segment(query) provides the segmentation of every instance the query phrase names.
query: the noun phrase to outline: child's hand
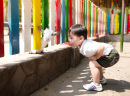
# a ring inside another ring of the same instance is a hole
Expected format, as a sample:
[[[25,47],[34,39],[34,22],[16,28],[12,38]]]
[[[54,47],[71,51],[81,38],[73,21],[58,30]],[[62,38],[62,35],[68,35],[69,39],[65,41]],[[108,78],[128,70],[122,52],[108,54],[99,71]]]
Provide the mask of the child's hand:
[[[88,58],[92,61],[96,61],[98,59],[94,56],[92,56]]]

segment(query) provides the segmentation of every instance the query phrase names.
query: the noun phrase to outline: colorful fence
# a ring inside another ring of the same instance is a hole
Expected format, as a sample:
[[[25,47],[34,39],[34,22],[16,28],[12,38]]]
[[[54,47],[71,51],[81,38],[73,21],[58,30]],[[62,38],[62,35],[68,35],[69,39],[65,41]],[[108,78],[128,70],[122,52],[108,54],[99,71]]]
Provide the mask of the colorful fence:
[[[107,17],[107,34],[121,34],[121,21],[122,17],[121,13],[115,14],[114,13],[114,0],[112,0],[111,7],[111,14],[108,14]],[[125,14],[124,19],[124,34],[129,34],[130,32],[130,14]]]
[[[117,14],[111,14],[111,17],[109,13],[107,16],[107,34],[121,34],[121,17],[122,17],[121,13]],[[124,34],[129,34],[130,32],[130,14],[125,14],[124,21]],[[111,23],[110,21],[111,19]],[[111,24],[111,28],[110,26]],[[112,25],[112,23],[113,23],[113,24]]]
[[[106,14],[92,2],[88,0],[33,0],[33,49],[37,50],[41,48],[41,34],[39,30],[38,31],[38,26],[42,26],[43,29],[48,28],[50,28],[54,30],[55,31],[61,31],[61,34],[52,39],[48,46],[50,46],[55,44],[64,43],[68,41],[68,37],[67,32],[70,27],[74,24],[81,24],[85,25],[88,30],[88,37],[98,37],[98,35],[106,34]],[[18,7],[19,3],[18,0],[9,0],[9,26],[9,35],[10,55],[19,53],[19,6]],[[31,1],[29,0],[22,0],[22,34],[24,52],[30,51],[31,49]],[[4,48],[3,23],[3,0],[1,0],[0,3],[0,13],[1,11],[0,20],[0,47],[1,45],[0,52],[0,57],[3,57],[4,55]]]

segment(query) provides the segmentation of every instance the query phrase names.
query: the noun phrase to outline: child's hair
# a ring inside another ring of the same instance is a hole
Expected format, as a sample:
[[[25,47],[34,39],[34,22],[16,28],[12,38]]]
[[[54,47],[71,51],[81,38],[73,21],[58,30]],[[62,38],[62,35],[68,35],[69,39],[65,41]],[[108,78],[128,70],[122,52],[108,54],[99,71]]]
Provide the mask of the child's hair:
[[[71,27],[70,28],[68,31],[69,35],[71,31],[74,35],[80,36],[83,36],[85,40],[86,38],[87,40],[87,30],[85,26],[80,24],[76,24]]]

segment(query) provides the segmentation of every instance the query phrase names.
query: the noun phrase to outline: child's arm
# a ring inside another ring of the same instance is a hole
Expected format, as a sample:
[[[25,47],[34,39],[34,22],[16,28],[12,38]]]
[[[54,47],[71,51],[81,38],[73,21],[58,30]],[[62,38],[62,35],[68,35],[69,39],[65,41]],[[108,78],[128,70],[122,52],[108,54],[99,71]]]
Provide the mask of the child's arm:
[[[95,55],[88,58],[91,60],[94,61],[98,59],[102,56],[104,49],[104,45],[100,44],[98,45],[98,49]]]

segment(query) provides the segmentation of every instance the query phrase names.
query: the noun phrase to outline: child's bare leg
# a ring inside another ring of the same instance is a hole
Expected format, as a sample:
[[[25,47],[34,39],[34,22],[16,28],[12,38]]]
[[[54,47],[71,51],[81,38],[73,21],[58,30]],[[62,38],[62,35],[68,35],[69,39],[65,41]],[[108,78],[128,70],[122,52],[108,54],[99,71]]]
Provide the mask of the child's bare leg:
[[[102,67],[103,66],[99,65],[97,61],[90,61],[89,65],[93,79],[94,83],[98,85],[100,82],[100,74],[101,72],[100,71]]]
[[[100,69],[100,79],[104,78],[103,77],[103,72],[102,67],[98,69]]]

